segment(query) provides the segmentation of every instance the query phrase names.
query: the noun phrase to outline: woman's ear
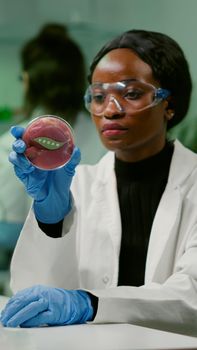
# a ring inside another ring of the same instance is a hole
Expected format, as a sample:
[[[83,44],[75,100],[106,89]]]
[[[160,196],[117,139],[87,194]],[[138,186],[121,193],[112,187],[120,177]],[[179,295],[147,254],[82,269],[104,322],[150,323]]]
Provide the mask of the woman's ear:
[[[172,119],[174,117],[175,113],[176,112],[172,109],[168,108],[167,110],[166,108],[166,113],[165,114],[166,118],[168,121]]]
[[[164,101],[165,103],[165,116],[167,120],[168,121],[172,119],[175,114],[175,111],[173,107],[173,102],[171,96],[166,100]]]

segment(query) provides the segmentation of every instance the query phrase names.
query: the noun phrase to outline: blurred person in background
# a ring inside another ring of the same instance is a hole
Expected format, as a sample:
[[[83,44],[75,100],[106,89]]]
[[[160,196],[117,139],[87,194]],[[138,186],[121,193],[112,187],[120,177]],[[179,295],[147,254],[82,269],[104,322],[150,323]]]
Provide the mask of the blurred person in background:
[[[81,49],[75,41],[71,38],[65,25],[53,23],[50,23],[43,26],[38,34],[30,40],[22,47],[20,55],[22,72],[20,78],[24,87],[24,102],[18,117],[19,120],[23,119],[21,126],[25,127],[30,120],[41,115],[51,114],[59,116],[63,118],[73,127],[76,144],[80,147],[82,155],[81,162],[90,163],[96,162],[106,151],[100,142],[96,131],[89,116],[85,111],[83,105],[83,99],[85,87],[86,76],[85,61]],[[13,172],[11,165],[8,161],[8,156],[13,138],[11,136],[9,130],[0,136],[0,185],[1,189],[0,202],[0,250],[3,260],[0,266],[6,267],[9,263],[10,257],[21,229],[30,207],[31,203],[22,185],[17,180]]]

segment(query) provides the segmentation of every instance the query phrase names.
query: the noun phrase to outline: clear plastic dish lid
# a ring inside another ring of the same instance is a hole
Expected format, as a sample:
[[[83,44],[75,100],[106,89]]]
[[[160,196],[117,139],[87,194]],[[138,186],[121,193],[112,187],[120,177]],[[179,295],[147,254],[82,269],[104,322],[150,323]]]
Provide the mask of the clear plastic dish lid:
[[[73,152],[74,146],[74,138],[72,129],[70,125],[63,119],[57,116],[49,115],[43,115],[32,120],[28,125],[23,135],[23,139],[27,147],[25,151],[25,155],[30,162],[36,167],[43,170],[53,170],[61,167],[65,165],[70,159]]]

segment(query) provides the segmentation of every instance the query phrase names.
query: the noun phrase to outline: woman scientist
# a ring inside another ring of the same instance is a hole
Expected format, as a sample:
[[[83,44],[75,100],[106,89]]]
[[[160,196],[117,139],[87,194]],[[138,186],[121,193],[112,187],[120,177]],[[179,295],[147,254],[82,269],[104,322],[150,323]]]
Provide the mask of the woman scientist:
[[[27,191],[34,200],[33,205],[17,243],[11,266],[11,287],[15,294],[8,303],[2,313],[1,320],[4,326],[15,327],[30,327],[43,325],[62,325],[92,321],[96,323],[121,322],[135,324],[181,333],[197,335],[196,315],[197,307],[197,156],[178,142],[167,140],[167,129],[181,121],[187,113],[192,86],[188,65],[181,48],[173,39],[161,33],[139,30],[130,30],[105,45],[93,60],[89,77],[90,84],[85,95],[85,102],[95,124],[102,142],[109,151],[95,166],[79,165],[80,151],[75,149],[71,161],[65,167],[53,172],[42,171],[35,168],[24,158],[25,145],[21,138],[23,130],[13,127],[12,134],[16,137],[10,159],[14,166],[16,174],[24,184]]]

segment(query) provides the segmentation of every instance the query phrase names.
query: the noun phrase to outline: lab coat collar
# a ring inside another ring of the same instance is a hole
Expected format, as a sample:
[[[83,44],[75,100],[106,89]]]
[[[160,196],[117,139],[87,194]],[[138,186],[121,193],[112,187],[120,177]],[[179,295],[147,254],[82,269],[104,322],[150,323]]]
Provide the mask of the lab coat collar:
[[[191,174],[193,170],[197,168],[197,156],[196,154],[185,147],[177,140],[176,140],[174,144],[175,144],[175,148],[173,154],[170,168],[168,181],[169,181],[173,188],[177,188],[177,187],[182,185]]]
[[[197,158],[196,154],[185,147],[177,140],[174,143],[175,146],[170,168],[169,176],[168,180],[172,187],[175,188],[179,187],[187,178],[191,173],[197,166]],[[105,184],[108,182],[111,177],[112,173],[114,173],[115,159],[115,152],[108,151],[101,159],[97,164],[98,171],[96,176],[98,182]],[[184,158],[184,163],[183,161]]]

